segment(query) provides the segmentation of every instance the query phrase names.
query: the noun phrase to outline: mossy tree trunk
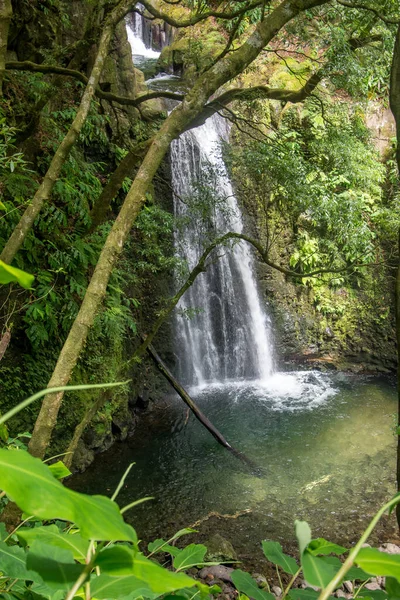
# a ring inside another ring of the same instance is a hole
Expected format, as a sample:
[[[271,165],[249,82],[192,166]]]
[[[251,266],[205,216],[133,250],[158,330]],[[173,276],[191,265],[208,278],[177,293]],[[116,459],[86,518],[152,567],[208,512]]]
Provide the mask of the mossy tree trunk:
[[[397,151],[396,155],[399,175],[399,186],[400,184],[400,26],[399,24],[394,50],[391,74],[390,89],[390,106],[396,122],[397,144]],[[398,365],[397,375],[398,393],[398,425],[400,428],[400,229],[398,233],[399,237],[398,242],[399,261],[397,270],[395,290],[396,310],[396,331],[397,343]],[[400,435],[398,436],[397,457],[397,488],[400,492]],[[397,520],[400,528],[400,504],[396,507]]]
[[[110,43],[115,27],[128,11],[132,4],[132,0],[122,0],[106,19],[100,38],[96,58],[76,116],[68,132],[59,146],[41,183],[32,201],[26,209],[9,239],[1,252],[0,259],[9,264],[11,263],[26,237],[44,204],[48,200],[59,177],[62,168],[79,136],[87,118],[95,91],[98,84],[109,49]]]
[[[170,144],[196,117],[204,107],[209,97],[213,94],[224,84],[242,72],[286,24],[303,11],[327,3],[331,0],[283,0],[264,20],[260,22],[244,44],[233,53],[227,55],[207,72],[199,78],[180,105],[172,111],[154,138],[105,243],[82,303],[81,307],[59,356],[54,372],[48,385],[52,387],[64,385],[69,381],[96,315],[102,305],[111,273],[121,253],[128,235],[145,201],[147,190]],[[62,400],[63,393],[46,395],[37,419],[29,447],[30,452],[35,456],[43,457],[48,446]]]
[[[6,56],[8,37],[9,26],[11,21],[12,13],[12,9],[11,0],[0,0],[0,98],[3,95],[2,88],[3,81],[5,73],[5,68]]]

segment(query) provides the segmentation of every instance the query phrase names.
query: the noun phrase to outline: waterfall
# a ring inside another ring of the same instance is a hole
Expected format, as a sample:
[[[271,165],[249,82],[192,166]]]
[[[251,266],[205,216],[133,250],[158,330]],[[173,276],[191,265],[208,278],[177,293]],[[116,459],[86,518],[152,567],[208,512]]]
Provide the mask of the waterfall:
[[[160,53],[152,49],[152,39],[151,29],[148,25],[148,21],[141,15],[137,13],[132,13],[126,23],[126,27],[128,40],[131,46],[133,56],[139,56],[145,58],[159,58]],[[144,7],[140,3],[135,6],[140,10],[144,10]]]
[[[273,369],[273,359],[268,318],[261,304],[254,273],[254,261],[250,248],[243,240],[231,247],[221,247],[214,250],[206,272],[200,274],[181,300],[175,322],[175,344],[179,365],[179,375],[185,383],[201,385],[210,382],[219,382],[241,379],[256,379],[267,380]],[[212,232],[212,237],[231,231],[239,233],[243,231],[242,217],[222,155],[222,142],[228,134],[224,119],[214,114],[204,125],[183,134],[171,145],[171,165],[175,216],[188,224],[175,233],[176,253],[186,260],[190,269],[196,265],[207,243],[205,239]],[[198,216],[192,212],[190,198],[196,195],[199,182],[201,193],[214,194],[215,202],[206,227],[199,225]],[[202,180],[205,172],[208,189],[204,190]]]
[[[201,273],[180,301],[174,323],[175,353],[178,360],[179,377],[187,384],[200,385],[211,382],[225,382],[239,380],[260,380],[266,384],[273,370],[273,357],[269,321],[259,297],[254,271],[254,260],[247,242],[241,241],[233,245],[216,248],[208,259],[209,265],[205,273]],[[242,217],[222,155],[222,142],[228,140],[229,132],[223,119],[215,114],[204,125],[183,134],[171,144],[172,185],[174,194],[174,211],[178,222],[186,222],[186,226],[175,231],[175,251],[191,269],[195,266],[208,243],[218,235],[231,231],[239,233],[243,231]],[[151,43],[146,32],[145,19],[134,12],[133,18],[127,24],[127,32],[133,55],[137,58],[148,59],[159,55],[151,49]],[[208,196],[213,195],[214,203],[206,227],[193,212],[190,200],[199,184],[203,184],[204,174],[208,181],[203,193]]]

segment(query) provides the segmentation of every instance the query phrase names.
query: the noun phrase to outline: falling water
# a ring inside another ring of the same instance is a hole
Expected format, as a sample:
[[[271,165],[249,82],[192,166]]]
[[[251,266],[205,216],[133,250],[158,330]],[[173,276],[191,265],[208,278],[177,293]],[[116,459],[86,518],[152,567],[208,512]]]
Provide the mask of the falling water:
[[[178,357],[180,376],[186,383],[201,385],[207,382],[226,381],[234,379],[268,379],[273,369],[273,360],[268,319],[260,301],[254,274],[254,261],[248,245],[242,241],[231,247],[220,247],[214,250],[206,272],[199,275],[194,283],[181,300],[175,324],[176,352]],[[209,239],[230,231],[239,233],[243,231],[243,223],[239,207],[222,157],[221,146],[228,133],[223,118],[213,115],[204,125],[183,134],[172,144],[171,157],[175,215],[186,220],[187,226],[177,232],[175,238],[176,252],[187,261],[190,270],[196,265]],[[192,211],[191,197],[199,193],[198,184],[204,194],[214,193],[214,204],[206,227],[199,224],[198,218]],[[203,191],[204,174],[209,190]]]
[[[268,381],[273,369],[273,359],[268,318],[261,304],[254,274],[254,260],[249,247],[244,241],[232,245],[217,247],[209,258],[207,271],[199,275],[194,283],[181,300],[175,320],[175,340],[179,374],[182,381],[192,385],[202,385],[206,383],[226,382],[239,379]],[[229,232],[243,232],[243,224],[240,211],[222,155],[222,142],[227,139],[229,134],[224,120],[216,115],[207,120],[204,125],[183,134],[172,144],[171,151],[172,179],[175,214],[179,221],[186,221],[186,225],[175,233],[175,252],[187,263],[189,270],[195,266],[208,243],[217,236]],[[135,58],[149,59],[159,55],[145,44],[144,18],[135,13],[131,24],[127,23],[127,34]],[[204,177],[208,180],[208,190],[203,191],[207,197],[213,195],[213,206],[206,225],[193,211],[190,199],[196,191],[198,184],[202,184]]]
[[[158,58],[161,53],[154,51],[151,47],[151,40],[147,45],[144,40],[144,17],[134,12],[126,26],[128,40],[131,46],[133,57],[137,56],[147,58]],[[140,4],[136,4],[137,8],[144,11],[144,7]]]

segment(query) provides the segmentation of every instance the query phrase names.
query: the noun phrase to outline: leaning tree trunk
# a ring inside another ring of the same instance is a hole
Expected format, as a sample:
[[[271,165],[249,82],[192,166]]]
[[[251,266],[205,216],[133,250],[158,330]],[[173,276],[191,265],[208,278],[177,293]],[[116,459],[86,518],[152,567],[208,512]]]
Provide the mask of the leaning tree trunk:
[[[32,201],[23,214],[20,220],[3,249],[0,259],[9,264],[11,263],[26,237],[44,204],[49,198],[63,166],[67,159],[71,150],[78,138],[88,115],[93,97],[101,75],[115,26],[125,15],[132,4],[132,0],[122,0],[107,18],[101,35],[97,54],[91,74],[75,118],[68,132],[55,153],[48,170]]]
[[[193,121],[203,108],[209,98],[216,90],[236,76],[254,60],[263,49],[288,22],[304,10],[327,3],[331,0],[283,0],[255,29],[244,44],[233,53],[228,55],[200,77],[180,105],[174,109],[156,135],[137,174],[118,216],[107,238],[79,311],[59,356],[56,366],[48,386],[53,387],[63,386],[69,381],[96,315],[102,304],[110,276],[132,227],[145,202],[146,193],[155,174],[172,141]],[[40,410],[29,446],[29,450],[34,456],[43,457],[49,444],[52,432],[56,424],[58,412],[62,402],[63,393],[50,394],[45,397]]]
[[[257,468],[254,462],[245,455],[230,444],[213,424],[204,414],[189,395],[183,387],[172,374],[166,366],[151,344],[149,344],[147,348],[147,352],[153,360],[157,368],[167,380],[199,421],[211,434],[217,441],[222,446],[253,469]]]
[[[151,144],[151,140],[147,140],[130,149],[111,176],[98,199],[96,201],[91,211],[90,216],[92,221],[91,226],[91,231],[94,231],[100,225],[107,220],[112,202],[117,195],[126,177],[131,177],[135,168],[143,157],[146,151]]]
[[[3,80],[5,75],[5,67],[7,47],[9,26],[11,21],[12,13],[12,9],[11,0],[0,0],[0,98],[3,94],[2,89]]]
[[[400,184],[400,26],[399,24],[394,50],[391,74],[390,89],[390,106],[396,122],[397,142],[397,151],[396,155],[399,175],[399,186]],[[398,365],[397,375],[398,391],[398,425],[400,428],[400,228],[399,230],[399,239],[398,250],[399,254],[395,289],[396,311],[396,331],[397,343]],[[398,430],[397,463],[397,488],[400,492],[400,435]],[[400,528],[400,504],[396,509],[397,520]]]

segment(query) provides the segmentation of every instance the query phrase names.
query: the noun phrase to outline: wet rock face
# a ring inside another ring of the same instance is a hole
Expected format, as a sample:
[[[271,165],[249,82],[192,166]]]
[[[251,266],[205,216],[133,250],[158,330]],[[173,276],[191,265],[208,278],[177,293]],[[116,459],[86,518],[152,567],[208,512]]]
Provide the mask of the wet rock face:
[[[372,139],[375,146],[379,151],[382,156],[384,156],[392,144],[391,140],[396,136],[396,128],[393,115],[389,108],[386,108],[375,102],[371,102],[367,113],[366,120],[367,127],[372,131]]]

